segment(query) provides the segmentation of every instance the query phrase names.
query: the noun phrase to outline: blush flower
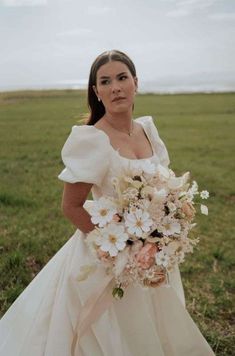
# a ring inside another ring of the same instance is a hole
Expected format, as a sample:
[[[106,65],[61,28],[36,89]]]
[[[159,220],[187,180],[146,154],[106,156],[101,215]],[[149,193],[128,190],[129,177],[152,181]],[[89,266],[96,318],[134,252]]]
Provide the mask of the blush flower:
[[[146,287],[157,287],[166,282],[166,274],[162,271],[155,271],[153,278],[151,275],[150,279],[146,278],[143,282]]]
[[[192,204],[191,202],[183,201],[181,209],[183,213],[184,213],[187,218],[191,220],[194,217],[195,213],[195,209]]]
[[[136,260],[139,264],[142,269],[147,269],[151,267],[155,262],[155,255],[158,249],[156,245],[157,244],[150,243],[148,243],[144,245],[137,254],[136,256]]]
[[[163,219],[162,226],[159,227],[159,231],[161,231],[164,235],[168,236],[170,235],[174,235],[176,233],[180,233],[181,229],[181,228],[180,224],[176,221],[173,220],[169,217],[167,216]]]
[[[100,247],[97,249],[97,255],[101,261],[105,262],[109,260],[110,256],[108,252],[102,251]]]

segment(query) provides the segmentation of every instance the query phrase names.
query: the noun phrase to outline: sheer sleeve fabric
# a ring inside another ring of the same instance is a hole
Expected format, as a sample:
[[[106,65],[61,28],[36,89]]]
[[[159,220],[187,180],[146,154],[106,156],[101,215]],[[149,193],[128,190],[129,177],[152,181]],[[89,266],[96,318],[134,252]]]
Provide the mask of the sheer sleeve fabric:
[[[61,173],[57,176],[60,180],[71,183],[80,182],[91,183],[101,187],[104,178],[107,173],[109,167],[110,151],[110,145],[108,137],[105,133],[91,125],[84,125],[78,126],[74,125],[62,149],[61,154],[62,160],[65,166]]]

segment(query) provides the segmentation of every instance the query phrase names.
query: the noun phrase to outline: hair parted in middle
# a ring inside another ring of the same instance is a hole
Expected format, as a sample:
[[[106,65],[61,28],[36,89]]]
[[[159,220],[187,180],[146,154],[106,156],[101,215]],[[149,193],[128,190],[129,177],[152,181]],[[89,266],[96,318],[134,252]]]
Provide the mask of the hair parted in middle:
[[[93,85],[97,85],[97,73],[100,67],[105,64],[112,61],[119,61],[123,63],[127,66],[131,73],[133,77],[136,77],[136,69],[134,64],[127,54],[118,50],[113,50],[105,51],[98,56],[93,63],[90,70],[88,85],[87,101],[88,107],[90,111],[90,114],[86,123],[88,125],[94,125],[100,118],[104,116],[105,112],[105,108],[102,101],[98,101],[98,99],[93,89]],[[134,103],[132,108],[134,110]]]

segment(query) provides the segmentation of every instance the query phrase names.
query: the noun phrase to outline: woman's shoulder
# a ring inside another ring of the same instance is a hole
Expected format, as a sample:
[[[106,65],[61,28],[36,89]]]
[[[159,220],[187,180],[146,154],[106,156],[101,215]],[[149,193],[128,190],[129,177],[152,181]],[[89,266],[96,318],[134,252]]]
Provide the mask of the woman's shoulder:
[[[88,125],[73,125],[69,134],[62,148],[61,152],[63,157],[70,157],[75,156],[86,157],[100,155],[103,153],[103,155],[107,155],[109,152],[109,140],[103,132],[92,125]]]
[[[110,149],[107,138],[92,125],[73,125],[71,131],[64,144],[61,151],[61,155],[65,168],[58,177],[60,179],[72,183],[80,181],[99,185],[109,166],[110,154]]]
[[[150,124],[154,124],[154,121],[152,116],[140,116],[142,117],[138,117],[134,120],[137,122],[142,123],[147,125]]]
[[[84,137],[83,135],[94,136],[103,136],[101,130],[99,130],[99,126],[95,125],[82,124],[80,125],[73,125],[71,129],[71,133],[72,133],[75,135],[83,136]]]
[[[156,137],[157,135],[159,138],[158,126],[157,128],[156,120],[151,116],[142,116],[135,119],[136,122],[141,124],[145,127],[149,134],[150,134]]]
[[[101,130],[96,127],[97,126],[84,124],[82,125],[73,125],[69,134],[67,138],[66,143],[76,144],[81,145],[89,145],[89,148],[92,149],[92,147],[96,147],[98,145],[103,145],[107,148],[109,141],[107,135]]]
[[[156,125],[152,116],[142,116],[135,119],[135,122],[144,127],[145,131],[151,136],[158,135],[158,131]]]

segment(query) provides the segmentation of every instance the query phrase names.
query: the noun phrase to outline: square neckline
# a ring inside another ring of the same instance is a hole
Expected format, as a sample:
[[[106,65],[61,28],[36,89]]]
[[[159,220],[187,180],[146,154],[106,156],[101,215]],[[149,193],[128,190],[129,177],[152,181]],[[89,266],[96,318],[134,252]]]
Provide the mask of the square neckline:
[[[121,158],[125,160],[132,161],[139,161],[150,160],[156,156],[156,151],[155,153],[154,147],[144,126],[144,125],[145,124],[140,121],[137,122],[140,123],[140,124],[146,137],[150,144],[152,150],[152,154],[150,157],[142,158],[135,158],[137,159],[130,158],[123,156],[119,153],[119,149],[115,149],[112,145],[109,137],[103,130],[99,129],[93,125],[92,126],[98,131],[99,131],[104,134],[104,136],[108,139],[109,143],[110,146],[113,151]],[[140,117],[136,119],[140,119],[142,117]]]

